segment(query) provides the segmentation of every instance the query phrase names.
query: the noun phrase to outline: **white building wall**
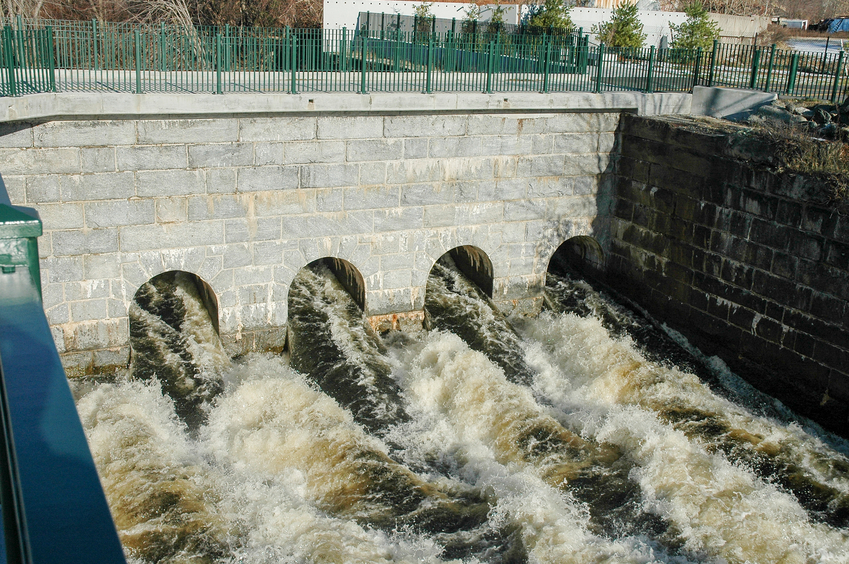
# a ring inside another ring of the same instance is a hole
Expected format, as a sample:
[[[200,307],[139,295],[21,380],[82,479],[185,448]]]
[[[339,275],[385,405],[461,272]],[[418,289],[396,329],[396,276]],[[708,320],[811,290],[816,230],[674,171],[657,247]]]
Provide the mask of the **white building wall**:
[[[416,7],[421,6],[422,2],[417,1],[373,0],[324,0],[323,23],[323,29],[340,29],[344,27],[351,29],[356,27],[358,15],[362,12],[397,14],[412,16],[416,13]],[[455,18],[459,21],[464,19],[469,4],[453,2],[432,2],[430,6],[430,13],[437,18],[451,19]],[[518,24],[519,18],[519,5],[501,5],[504,9],[504,21],[508,24]],[[491,15],[490,11],[484,10],[479,21],[488,21]]]

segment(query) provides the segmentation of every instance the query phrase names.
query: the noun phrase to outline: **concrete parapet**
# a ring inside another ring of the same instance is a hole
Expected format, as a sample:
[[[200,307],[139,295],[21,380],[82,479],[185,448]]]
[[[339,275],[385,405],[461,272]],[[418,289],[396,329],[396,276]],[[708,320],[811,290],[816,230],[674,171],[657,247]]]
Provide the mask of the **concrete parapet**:
[[[753,90],[746,90],[718,87],[694,86],[690,114],[697,116],[708,116],[717,118],[738,119],[743,118],[755,111],[758,107],[769,104],[777,98],[777,94]]]

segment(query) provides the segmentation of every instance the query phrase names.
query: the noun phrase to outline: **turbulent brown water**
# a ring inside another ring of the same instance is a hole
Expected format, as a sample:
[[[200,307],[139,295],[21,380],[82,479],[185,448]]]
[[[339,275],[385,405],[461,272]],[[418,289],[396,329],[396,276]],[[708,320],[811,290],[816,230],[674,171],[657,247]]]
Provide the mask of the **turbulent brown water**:
[[[746,386],[717,360],[706,358],[584,282],[551,276],[546,296],[551,308],[534,319],[506,319],[448,262],[439,263],[432,274],[426,296],[427,332],[379,336],[371,332],[358,307],[326,268],[304,270],[293,285],[290,307],[292,358],[257,354],[229,361],[191,278],[181,275],[142,288],[131,315],[134,369],[79,390],[78,407],[121,538],[132,562],[578,562],[843,563],[849,561],[848,446]]]

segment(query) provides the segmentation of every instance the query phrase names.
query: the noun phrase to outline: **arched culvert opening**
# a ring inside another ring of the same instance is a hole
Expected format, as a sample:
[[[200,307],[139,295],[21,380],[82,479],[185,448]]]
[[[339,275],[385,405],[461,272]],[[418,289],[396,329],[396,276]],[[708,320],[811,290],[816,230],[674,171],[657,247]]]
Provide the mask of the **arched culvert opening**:
[[[216,334],[219,333],[218,301],[211,286],[195,274],[182,271],[170,271],[155,276],[137,290],[131,308],[136,307],[155,315],[168,325],[177,330],[185,323],[187,316],[196,315],[206,316]],[[197,309],[193,311],[193,302]]]
[[[139,288],[129,309],[132,376],[141,379],[157,378],[163,391],[173,399],[177,415],[191,428],[196,428],[204,420],[206,407],[223,388],[219,375],[230,363],[219,336],[218,303],[212,288],[196,274],[180,271],[169,271],[156,276]]]
[[[322,268],[326,268],[338,281],[345,289],[361,310],[365,311],[365,285],[364,278],[356,267],[346,260],[332,257],[326,257],[314,261],[303,267],[293,282],[293,286],[301,274],[304,270],[308,270],[314,273],[319,272]],[[290,291],[289,301],[291,305],[292,296]]]
[[[310,359],[302,352],[309,349],[309,333],[316,330],[331,318],[341,316],[355,318],[364,317],[365,305],[365,287],[364,278],[356,267],[346,260],[330,257],[326,257],[314,261],[301,268],[290,284],[288,295],[287,344],[294,365],[300,365],[304,372],[308,373],[315,359]]]
[[[383,356],[384,348],[379,338],[373,330],[363,311],[365,289],[362,276],[354,266],[343,260],[326,258],[311,263],[300,270],[290,284],[288,299],[287,340],[291,367],[306,376],[343,407],[350,410],[355,420],[371,433],[379,435],[392,426],[407,419],[397,383],[391,378],[391,367]]]
[[[475,247],[466,246],[453,249],[442,256],[433,266],[429,275],[424,299],[425,327],[429,330],[439,330],[455,334],[468,344],[471,349],[482,352],[503,369],[507,378],[515,383],[528,384],[533,376],[533,371],[526,365],[520,340],[512,325],[491,299],[493,286],[492,263],[483,251]]]
[[[478,286],[487,296],[491,298],[493,294],[493,267],[491,261],[484,251],[476,247],[467,245],[454,248],[446,253],[454,263],[458,270]]]
[[[582,276],[588,276],[598,278],[604,273],[604,254],[600,245],[594,238],[587,236],[576,236],[567,240],[556,250],[549,263],[548,271],[555,273],[576,273]]]

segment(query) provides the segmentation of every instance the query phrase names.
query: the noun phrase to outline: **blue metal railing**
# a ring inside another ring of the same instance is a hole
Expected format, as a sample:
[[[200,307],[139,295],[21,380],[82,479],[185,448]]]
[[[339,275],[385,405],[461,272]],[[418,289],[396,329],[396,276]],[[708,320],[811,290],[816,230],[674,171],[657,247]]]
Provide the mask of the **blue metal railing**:
[[[0,503],[2,510],[5,561],[16,564],[125,563],[124,555],[42,306],[37,244],[42,227],[36,211],[11,205],[3,183],[0,177]]]

